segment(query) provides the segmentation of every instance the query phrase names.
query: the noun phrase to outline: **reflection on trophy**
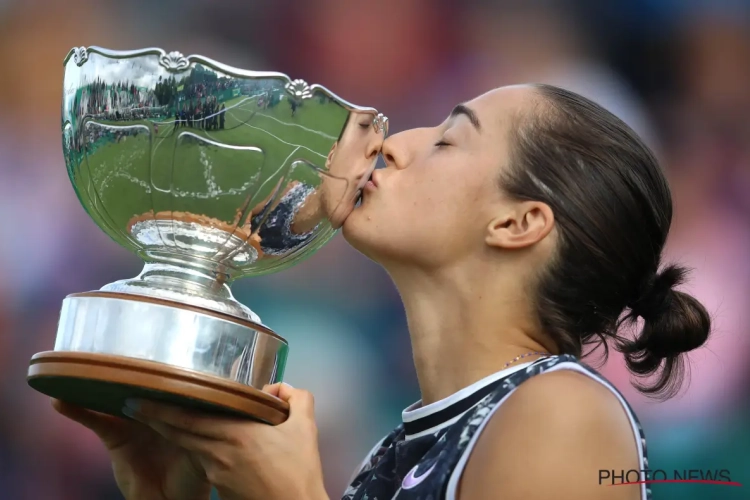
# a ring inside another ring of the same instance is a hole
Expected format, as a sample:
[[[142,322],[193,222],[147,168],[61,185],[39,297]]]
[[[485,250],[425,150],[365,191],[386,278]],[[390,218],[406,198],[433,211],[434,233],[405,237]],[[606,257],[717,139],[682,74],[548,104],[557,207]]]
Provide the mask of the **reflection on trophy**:
[[[264,385],[282,381],[288,350],[286,341],[262,323],[255,313],[234,299],[228,284],[238,278],[280,271],[301,261],[329,241],[353,209],[373,169],[387,130],[387,120],[374,109],[352,105],[324,88],[277,73],[239,70],[202,57],[152,49],[119,53],[94,47],[73,49],[66,58],[62,115],[63,150],[70,179],[83,207],[103,231],[146,261],[140,276],[110,284],[97,291],[73,294],[64,299],[54,350],[36,354],[30,362],[28,384],[44,394],[118,417],[126,398],[151,398],[202,409],[253,417],[275,425],[287,418],[286,404],[260,391]]]

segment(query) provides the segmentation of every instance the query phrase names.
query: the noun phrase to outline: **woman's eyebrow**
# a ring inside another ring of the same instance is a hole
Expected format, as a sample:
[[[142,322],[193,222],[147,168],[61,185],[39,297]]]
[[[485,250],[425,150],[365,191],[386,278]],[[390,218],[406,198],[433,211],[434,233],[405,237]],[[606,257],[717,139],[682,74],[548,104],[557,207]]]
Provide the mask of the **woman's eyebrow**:
[[[453,118],[457,116],[462,115],[466,116],[470,121],[473,126],[477,131],[481,133],[481,124],[475,112],[470,108],[463,104],[459,104],[451,111],[450,118]]]

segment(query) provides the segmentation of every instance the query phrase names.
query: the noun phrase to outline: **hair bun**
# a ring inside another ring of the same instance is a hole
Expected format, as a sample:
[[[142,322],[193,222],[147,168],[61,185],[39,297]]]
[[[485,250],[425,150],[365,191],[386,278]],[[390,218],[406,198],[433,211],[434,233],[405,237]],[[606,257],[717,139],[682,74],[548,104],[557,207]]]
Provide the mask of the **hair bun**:
[[[674,290],[675,286],[683,283],[688,273],[687,269],[676,265],[670,265],[651,279],[645,286],[641,297],[630,306],[632,320],[640,316],[644,321],[643,329],[634,341],[625,342],[623,350],[630,370],[638,375],[647,376],[656,372],[665,360],[667,360],[658,382],[648,388],[640,387],[646,393],[662,395],[666,393],[673,396],[679,389],[678,379],[670,380],[669,374],[674,371],[682,371],[682,360],[680,355],[700,347],[707,341],[710,331],[711,323],[709,314],[701,303],[689,294]]]
[[[678,285],[684,283],[687,273],[686,269],[674,265],[670,265],[661,272],[652,276],[646,283],[642,289],[641,296],[630,307],[631,311],[637,316],[641,317],[647,321],[652,321],[660,314],[667,310],[670,302],[674,293],[673,288]]]

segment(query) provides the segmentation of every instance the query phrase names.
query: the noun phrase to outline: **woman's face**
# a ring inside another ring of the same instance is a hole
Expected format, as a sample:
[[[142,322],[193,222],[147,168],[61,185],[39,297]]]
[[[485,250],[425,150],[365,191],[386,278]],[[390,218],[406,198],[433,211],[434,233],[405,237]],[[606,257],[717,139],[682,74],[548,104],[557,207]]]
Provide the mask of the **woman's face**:
[[[328,157],[326,164],[330,176],[324,176],[321,187],[322,200],[324,212],[335,228],[339,228],[354,208],[360,189],[375,167],[377,156],[383,144],[384,132],[375,130],[373,123],[375,116],[371,113],[351,112],[348,121],[339,141],[335,143]]]
[[[345,238],[356,248],[374,260],[381,261],[410,262],[418,265],[435,266],[450,265],[473,253],[484,251],[488,226],[513,207],[515,203],[503,195],[498,183],[501,170],[507,167],[509,156],[508,138],[514,115],[523,111],[533,102],[533,90],[523,85],[497,89],[455,108],[448,119],[437,127],[415,129],[392,136],[384,142],[382,152],[387,168],[373,172],[372,182],[365,187],[361,203],[346,220],[343,229]]]

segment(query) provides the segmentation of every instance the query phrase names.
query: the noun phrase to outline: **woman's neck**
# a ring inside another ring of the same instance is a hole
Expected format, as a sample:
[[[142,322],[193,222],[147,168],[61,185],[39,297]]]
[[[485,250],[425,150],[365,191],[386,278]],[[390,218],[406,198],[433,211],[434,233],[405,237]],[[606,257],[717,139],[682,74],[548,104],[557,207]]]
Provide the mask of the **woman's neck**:
[[[407,276],[393,276],[404,303],[423,404],[429,404],[444,398],[481,379],[503,369],[504,365],[518,356],[532,351],[549,352],[555,348],[549,340],[534,332],[540,330],[528,318],[533,318],[528,299],[520,292],[521,287],[501,277],[478,276],[464,271],[445,273],[441,275],[409,272]],[[536,359],[530,356],[526,360]]]

